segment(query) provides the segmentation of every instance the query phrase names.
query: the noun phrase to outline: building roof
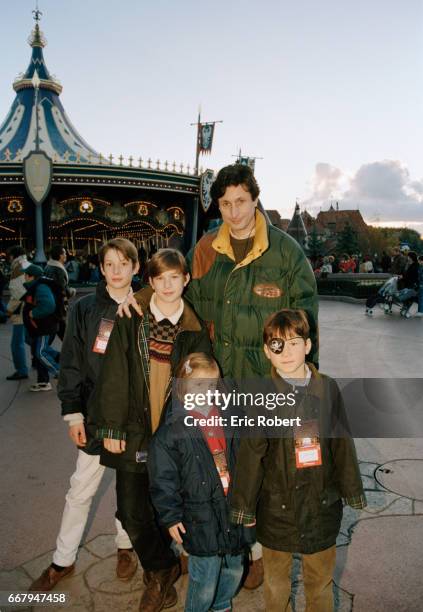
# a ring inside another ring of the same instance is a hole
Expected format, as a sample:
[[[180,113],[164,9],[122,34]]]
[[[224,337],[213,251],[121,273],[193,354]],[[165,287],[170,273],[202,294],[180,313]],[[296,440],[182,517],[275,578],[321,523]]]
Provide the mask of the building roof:
[[[307,231],[304,224],[302,216],[300,212],[300,208],[298,203],[296,203],[294,214],[289,224],[287,229],[287,233],[293,237],[299,242],[303,242],[307,235]]]
[[[367,226],[359,210],[335,210],[332,205],[328,211],[320,211],[317,216],[316,220],[318,225],[325,228],[329,228],[333,232],[341,232],[348,223],[357,231],[360,232],[367,231]]]
[[[31,58],[27,70],[14,81],[13,86],[16,93],[16,97],[4,122],[0,127],[0,161],[20,161],[27,156],[30,151],[36,148],[37,123],[36,112],[36,106],[38,106],[38,124],[39,148],[47,154],[53,161],[78,162],[96,162],[99,156],[97,152],[81,137],[68,118],[59,98],[62,88],[58,80],[49,73],[44,59],[43,52],[46,42],[38,24],[40,11],[35,11],[35,26],[29,39],[29,43],[32,49]],[[38,87],[38,104],[36,103],[37,93]]]

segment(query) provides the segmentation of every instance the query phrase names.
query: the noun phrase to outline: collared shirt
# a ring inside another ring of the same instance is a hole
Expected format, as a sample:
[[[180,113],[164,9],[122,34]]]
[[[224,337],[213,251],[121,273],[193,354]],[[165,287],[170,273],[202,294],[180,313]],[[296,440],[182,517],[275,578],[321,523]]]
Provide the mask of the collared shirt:
[[[149,303],[150,310],[153,315],[155,319],[158,323],[165,319],[169,320],[173,324],[171,325],[176,325],[182,315],[184,308],[184,302],[181,297],[179,309],[173,314],[171,316],[163,314],[159,308],[156,303],[155,295],[154,292]]]

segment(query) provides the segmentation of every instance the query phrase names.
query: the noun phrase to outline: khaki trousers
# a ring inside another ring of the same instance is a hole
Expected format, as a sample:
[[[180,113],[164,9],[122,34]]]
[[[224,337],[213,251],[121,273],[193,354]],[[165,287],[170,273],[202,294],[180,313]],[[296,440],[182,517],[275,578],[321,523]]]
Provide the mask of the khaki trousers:
[[[306,612],[332,612],[334,607],[332,585],[333,574],[336,561],[336,547],[332,546],[326,550],[312,554],[302,554],[303,579],[306,602]],[[264,580],[264,595],[266,612],[292,612],[291,600],[291,573],[293,557],[291,553],[269,549],[263,546]]]

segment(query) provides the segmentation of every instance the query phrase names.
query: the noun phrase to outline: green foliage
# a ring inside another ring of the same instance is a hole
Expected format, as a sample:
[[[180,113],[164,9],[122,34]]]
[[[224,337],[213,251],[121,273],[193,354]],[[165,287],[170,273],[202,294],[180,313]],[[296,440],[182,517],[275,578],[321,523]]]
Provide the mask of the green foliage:
[[[339,255],[341,255],[344,253],[351,255],[359,252],[358,234],[348,222],[340,233],[339,233],[337,241],[336,250]]]

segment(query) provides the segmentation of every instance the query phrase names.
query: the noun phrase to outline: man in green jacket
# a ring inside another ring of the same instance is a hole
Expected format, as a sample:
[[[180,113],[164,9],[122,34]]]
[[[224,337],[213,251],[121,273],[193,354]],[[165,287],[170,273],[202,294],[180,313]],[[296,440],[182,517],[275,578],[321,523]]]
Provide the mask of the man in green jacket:
[[[262,333],[264,322],[268,315],[282,308],[303,308],[306,312],[310,323],[313,348],[311,359],[317,365],[317,314],[318,308],[316,284],[313,272],[299,244],[283,231],[269,224],[265,216],[258,208],[259,187],[249,167],[236,164],[222,168],[211,188],[211,196],[214,203],[218,205],[223,222],[219,228],[203,236],[188,256],[191,266],[191,280],[186,295],[198,314],[208,325],[212,340],[214,353],[225,376],[238,378],[261,377],[270,373],[270,368],[262,349]]]

